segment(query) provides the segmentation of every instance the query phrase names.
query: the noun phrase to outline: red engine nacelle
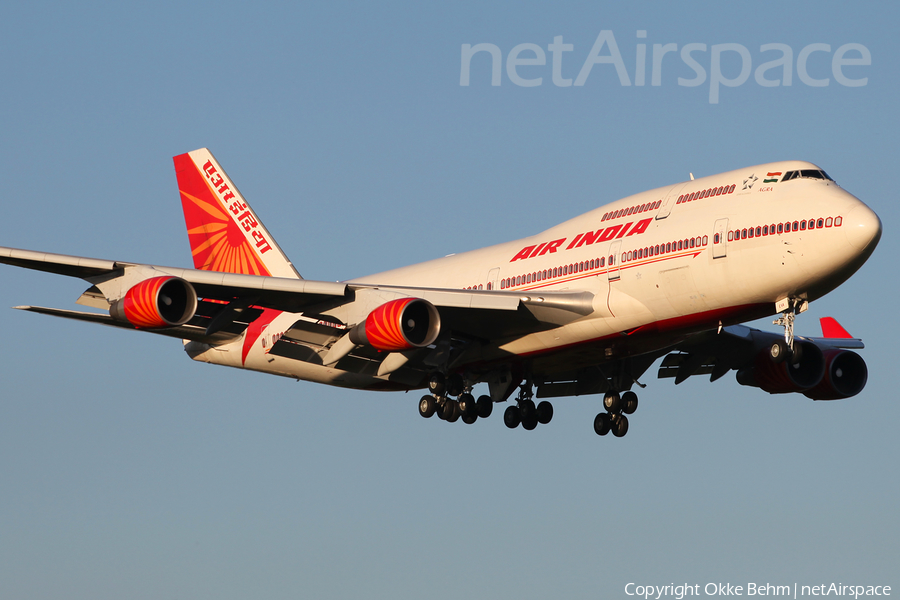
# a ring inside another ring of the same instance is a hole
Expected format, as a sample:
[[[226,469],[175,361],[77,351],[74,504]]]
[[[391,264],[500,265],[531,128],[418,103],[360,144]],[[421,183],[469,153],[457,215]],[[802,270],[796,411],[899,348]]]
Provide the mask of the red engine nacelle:
[[[130,288],[125,296],[110,307],[110,315],[117,320],[129,322],[137,329],[158,329],[179,326],[190,320],[195,314],[197,307],[197,295],[193,287],[185,280],[171,276],[163,276],[145,280]]]
[[[814,387],[804,392],[807,397],[816,400],[828,400],[841,399],[854,396],[863,390],[867,382],[867,367],[865,362],[859,355],[852,351],[837,349],[828,349],[824,351],[825,361],[825,374],[821,381]]]
[[[751,366],[740,369],[737,374],[737,380],[740,384],[758,387],[770,393],[780,393],[803,392],[815,387],[821,382],[825,373],[825,360],[821,348],[812,342],[800,342],[799,346],[800,360],[793,363],[789,357],[777,363],[771,356],[768,347],[759,353]]]
[[[440,317],[436,307],[426,300],[414,298],[400,298],[383,304],[371,312],[363,323],[356,326],[350,333],[350,340],[359,345],[369,345],[381,351],[401,351],[426,346],[434,342],[440,331]]]

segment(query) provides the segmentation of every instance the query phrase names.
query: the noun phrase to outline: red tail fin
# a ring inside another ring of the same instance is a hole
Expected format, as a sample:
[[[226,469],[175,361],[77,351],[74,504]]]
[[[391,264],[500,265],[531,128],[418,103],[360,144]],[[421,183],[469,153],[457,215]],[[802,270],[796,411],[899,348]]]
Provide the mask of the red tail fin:
[[[294,278],[301,278],[264,226],[209,151],[205,148],[173,157],[194,264],[197,269],[244,274]]]

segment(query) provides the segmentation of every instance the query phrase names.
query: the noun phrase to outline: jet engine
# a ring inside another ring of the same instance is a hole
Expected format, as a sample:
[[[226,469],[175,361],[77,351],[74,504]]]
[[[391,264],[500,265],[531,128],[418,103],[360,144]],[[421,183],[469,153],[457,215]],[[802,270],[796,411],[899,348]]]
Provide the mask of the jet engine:
[[[426,346],[434,342],[440,331],[440,317],[436,307],[426,300],[414,298],[400,298],[386,303],[373,310],[367,317],[365,321],[356,326],[349,334],[350,341],[358,345],[368,345],[382,351],[395,352]]]
[[[142,281],[127,291],[126,295],[110,307],[110,314],[114,319],[131,323],[136,329],[160,329],[182,325],[193,317],[197,308],[197,293],[188,281],[172,276],[161,276]]]
[[[821,348],[812,342],[797,342],[799,361],[792,357],[784,357],[779,361],[773,358],[768,348],[759,352],[751,365],[738,370],[736,378],[739,384],[758,387],[770,393],[804,392],[818,385],[823,379],[825,372],[825,359]]]
[[[808,397],[815,400],[828,400],[841,399],[854,396],[863,390],[867,382],[867,367],[865,361],[857,354],[851,351],[831,348],[824,351],[825,365],[824,377],[818,384],[803,393]]]

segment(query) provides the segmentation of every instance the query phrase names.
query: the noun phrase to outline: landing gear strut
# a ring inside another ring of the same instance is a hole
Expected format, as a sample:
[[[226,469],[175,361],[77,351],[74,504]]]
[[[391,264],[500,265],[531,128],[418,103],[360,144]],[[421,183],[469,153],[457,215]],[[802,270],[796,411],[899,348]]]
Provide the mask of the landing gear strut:
[[[799,361],[799,346],[794,343],[794,324],[796,315],[804,312],[808,307],[808,302],[798,298],[787,298],[776,303],[776,307],[783,315],[772,322],[776,325],[783,326],[785,331],[785,343],[777,342],[772,345],[770,349],[770,355],[773,361],[778,362],[782,362],[790,354],[794,362]]]

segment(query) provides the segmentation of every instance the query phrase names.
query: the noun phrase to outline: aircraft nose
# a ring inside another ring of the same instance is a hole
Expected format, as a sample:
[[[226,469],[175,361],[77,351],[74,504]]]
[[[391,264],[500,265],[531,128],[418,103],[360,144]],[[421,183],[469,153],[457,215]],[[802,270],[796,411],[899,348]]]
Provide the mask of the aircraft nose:
[[[845,235],[849,243],[855,248],[860,251],[872,250],[880,239],[882,232],[882,224],[878,216],[867,206],[860,204],[849,212],[843,219],[843,226]]]

